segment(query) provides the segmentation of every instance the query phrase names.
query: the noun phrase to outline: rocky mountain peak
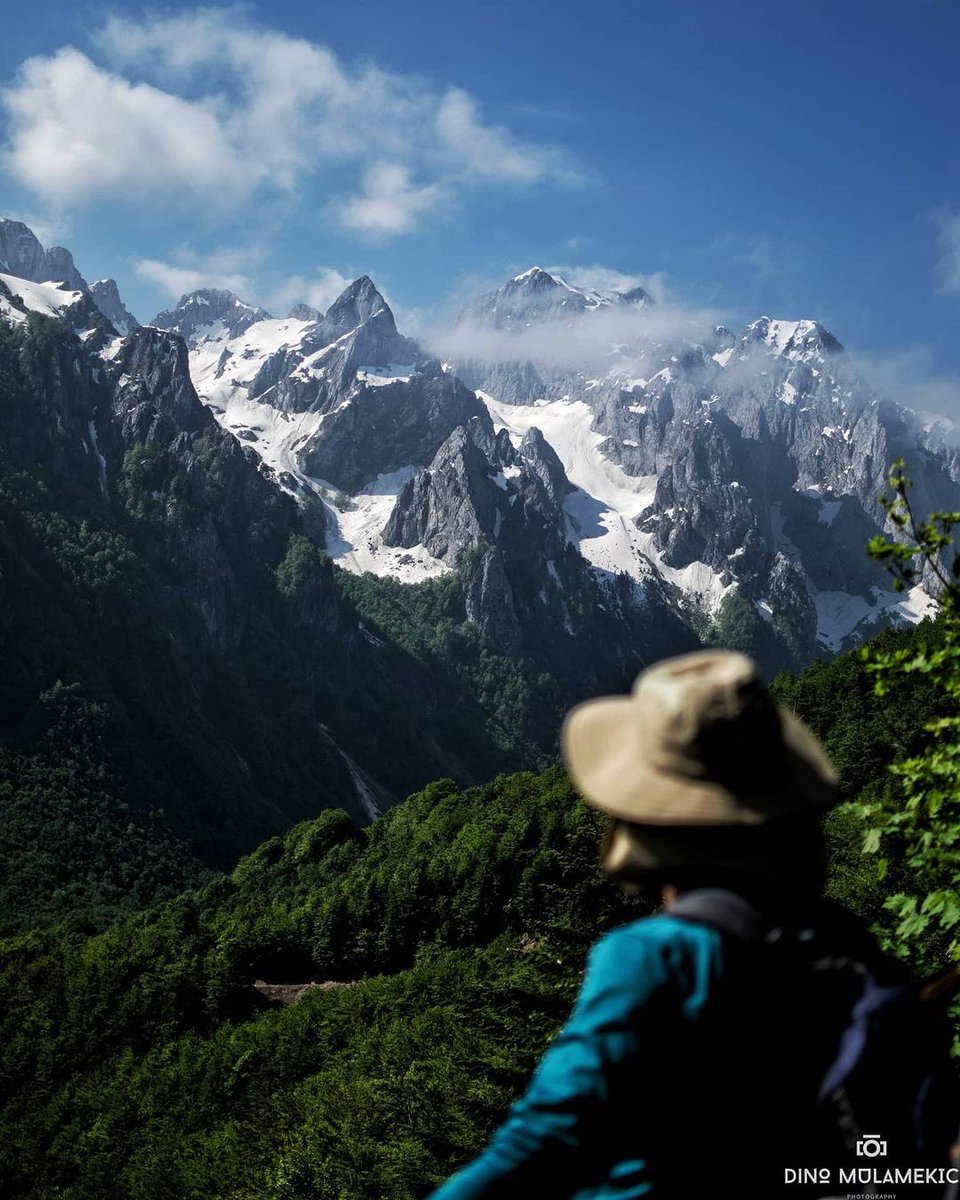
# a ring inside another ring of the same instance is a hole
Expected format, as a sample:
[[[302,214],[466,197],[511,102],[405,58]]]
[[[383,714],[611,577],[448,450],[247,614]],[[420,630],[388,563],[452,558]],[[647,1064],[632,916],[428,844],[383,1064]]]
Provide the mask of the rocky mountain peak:
[[[151,440],[150,432],[158,413],[175,421],[177,429],[188,434],[214,426],[213,417],[200,401],[191,382],[187,349],[183,341],[156,327],[138,327],[124,342],[108,365],[108,375],[116,381],[116,406],[118,413],[131,429],[136,428],[136,436],[132,439],[146,444]]]
[[[738,340],[741,352],[749,352],[759,349],[799,361],[841,353],[843,348],[839,341],[816,320],[810,319],[791,321],[764,316],[747,325],[742,331]]]
[[[37,283],[50,282],[64,283],[70,290],[87,291],[87,284],[77,269],[70,251],[58,245],[46,251],[31,229],[23,222],[0,217],[0,271]]]
[[[37,277],[42,271],[45,252],[40,242],[25,223],[5,218],[0,218],[0,268],[5,273],[38,282],[44,282]]]
[[[83,277],[77,269],[71,252],[62,246],[55,246],[46,251],[44,269],[47,279],[63,283],[72,290],[87,290],[87,284]]]
[[[90,295],[100,312],[107,318],[120,334],[124,335],[139,327],[139,323],[123,303],[116,281],[111,278],[95,281],[89,288]]]
[[[364,275],[352,282],[329,308],[323,322],[324,335],[329,342],[352,331],[383,312],[392,330],[396,333],[396,326],[389,306],[370,278]]]
[[[528,472],[538,479],[553,506],[559,506],[570,487],[561,460],[538,427],[532,425],[524,434],[520,442],[519,453],[527,467]]]
[[[642,286],[637,286],[627,291],[616,294],[621,303],[631,305],[642,306],[651,305],[655,303],[653,298]]]
[[[292,307],[288,315],[290,319],[313,322],[317,322],[323,318],[323,313],[318,309],[305,303],[298,303]]]
[[[512,279],[506,286],[520,285],[529,290],[542,290],[565,286],[562,280],[538,266],[533,266]]]
[[[235,338],[244,332],[254,323],[272,318],[266,310],[245,303],[229,290],[205,288],[183,295],[174,309],[160,312],[150,324],[155,327],[180,334],[192,349],[203,342],[224,337]]]
[[[643,307],[654,304],[654,300],[644,288],[638,285],[625,291],[606,291],[574,286],[562,277],[551,273],[537,265],[515,276],[496,291],[476,298],[463,308],[457,318],[457,325],[471,325],[481,328],[515,331],[541,321],[563,321],[610,307]]]
[[[509,281],[496,291],[479,297],[465,306],[457,317],[457,325],[473,325],[481,328],[515,331],[537,321],[573,315],[591,306],[586,295],[540,267],[532,267]]]

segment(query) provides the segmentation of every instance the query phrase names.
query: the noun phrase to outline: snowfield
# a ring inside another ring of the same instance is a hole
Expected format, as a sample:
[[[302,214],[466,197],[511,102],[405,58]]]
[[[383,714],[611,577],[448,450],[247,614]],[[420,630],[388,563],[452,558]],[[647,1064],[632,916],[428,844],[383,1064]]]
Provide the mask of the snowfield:
[[[603,455],[601,448],[607,437],[590,429],[594,411],[584,402],[560,400],[528,406],[502,404],[483,392],[477,392],[489,410],[495,429],[505,428],[516,446],[530,427],[538,428],[560,459],[569,480],[577,487],[565,500],[568,537],[587,561],[600,571],[612,573],[622,572],[639,581],[657,574],[695,600],[699,607],[714,613],[730,587],[723,585],[717,572],[704,563],[694,562],[679,570],[665,565],[654,545],[652,534],[642,532],[635,522],[653,501],[656,488],[656,476],[632,476]]]
[[[14,296],[19,296],[24,305],[28,310],[37,312],[47,316],[57,317],[66,309],[79,302],[83,297],[83,292],[66,290],[55,282],[35,283],[18,277],[0,273],[0,280]],[[5,297],[0,296],[0,314],[20,324],[26,320],[25,314],[11,305]]]

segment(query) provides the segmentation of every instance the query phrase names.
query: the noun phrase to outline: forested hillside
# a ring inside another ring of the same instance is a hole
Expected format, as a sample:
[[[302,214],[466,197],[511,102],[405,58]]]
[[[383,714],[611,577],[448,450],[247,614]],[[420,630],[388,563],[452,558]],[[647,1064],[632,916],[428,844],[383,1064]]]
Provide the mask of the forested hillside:
[[[130,334],[116,360],[94,365],[74,332],[54,319],[30,312],[19,325],[0,322],[0,644],[5,665],[0,690],[0,930],[13,930],[79,911],[100,923],[201,881],[208,867],[225,869],[262,840],[328,807],[344,807],[361,822],[438,775],[473,784],[504,770],[545,766],[551,759],[564,696],[552,678],[533,664],[501,655],[465,617],[463,590],[456,576],[400,592],[392,580],[348,579],[310,539],[295,504],[261,475],[236,438],[220,429],[192,390],[184,345],[172,335],[144,329]]]
[[[448,781],[432,784],[362,831],[343,814],[327,813],[263,844],[229,875],[92,934],[81,918],[9,939],[2,946],[2,1088],[9,1098],[0,1127],[0,1169],[10,1196],[72,1200],[228,1200],[381,1200],[417,1197],[482,1144],[569,1007],[588,946],[599,932],[642,911],[601,876],[596,865],[601,819],[577,799],[560,767],[503,778],[464,792]],[[885,770],[892,757],[922,752],[930,739],[922,725],[943,711],[943,689],[922,672],[895,702],[875,694],[873,676],[853,654],[777,682],[775,690],[820,731],[840,768],[845,799],[897,798],[898,780]],[[862,851],[865,826],[856,809],[844,808],[829,818],[832,894],[876,923],[901,953],[923,968],[937,966],[944,939],[927,929],[904,939],[883,903],[893,890],[912,886],[907,865],[878,882],[874,855]],[[940,628],[926,623],[911,633],[885,634],[875,653],[913,655],[942,641]]]

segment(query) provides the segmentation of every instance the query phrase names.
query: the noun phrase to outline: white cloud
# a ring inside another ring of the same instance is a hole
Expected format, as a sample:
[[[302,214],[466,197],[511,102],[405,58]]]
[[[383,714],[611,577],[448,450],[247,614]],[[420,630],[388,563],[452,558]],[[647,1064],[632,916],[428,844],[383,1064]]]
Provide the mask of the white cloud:
[[[232,291],[242,299],[249,300],[256,294],[256,286],[251,272],[262,257],[262,251],[257,247],[222,248],[201,256],[189,246],[183,246],[176,251],[171,262],[146,258],[135,261],[134,270],[139,277],[155,285],[170,299],[177,300],[183,295],[201,288],[217,288]]]
[[[297,303],[305,303],[324,312],[347,287],[352,280],[335,269],[320,267],[313,276],[296,276],[288,278],[280,285],[267,293],[263,305],[276,315],[284,315]]]
[[[849,351],[850,359],[855,370],[862,375],[879,391],[900,404],[912,409],[928,420],[943,416],[955,421],[960,420],[960,376],[945,373],[935,368],[933,354],[929,348],[919,343],[885,355],[863,353],[855,350]]]
[[[435,330],[428,338],[436,354],[453,362],[475,360],[491,363],[510,361],[531,361],[539,368],[574,368],[602,375],[612,368],[628,369],[632,363],[638,367],[651,349],[666,343],[685,341],[696,343],[708,339],[721,314],[716,311],[657,304],[643,307],[626,306],[599,308],[568,321],[532,323],[518,330],[496,330],[465,323]]]
[[[556,149],[522,141],[509,130],[485,122],[475,100],[461,89],[438,87],[419,77],[342,63],[330,48],[255,25],[239,8],[200,8],[173,15],[111,18],[92,39],[99,62],[71,47],[27,61],[2,97],[8,122],[5,164],[14,177],[51,204],[66,210],[102,197],[235,206],[255,192],[288,193],[319,177],[334,199],[328,208],[346,227],[365,236],[387,237],[405,233],[480,180],[525,187],[539,182],[570,182],[574,174]]]
[[[16,84],[2,93],[11,132],[4,160],[11,173],[48,203],[67,210],[99,196],[187,193],[210,199],[241,198],[258,180],[244,169],[239,151],[223,137],[220,121],[208,101],[190,102],[143,83],[132,83],[101,69],[82,53],[68,47],[49,58],[33,58],[23,65]]]
[[[232,291],[246,302],[260,305],[278,316],[285,315],[295,304],[303,302],[324,311],[349,285],[351,278],[330,267],[318,267],[312,274],[289,277],[276,284],[263,278],[262,264],[266,256],[261,246],[254,246],[222,247],[210,253],[200,254],[189,246],[180,246],[168,261],[144,258],[135,261],[134,270],[140,278],[156,286],[168,299],[175,301],[185,294],[204,288],[217,288]]]
[[[550,168],[550,155],[548,151],[518,145],[507,130],[485,126],[480,119],[476,104],[468,94],[459,89],[451,88],[442,99],[436,112],[435,123],[441,142],[455,160],[460,159],[468,173],[481,178],[510,179],[525,183],[533,182]]]
[[[229,290],[241,296],[250,293],[250,279],[243,275],[223,275],[200,268],[182,267],[152,259],[140,259],[135,264],[135,271],[139,277],[155,285],[168,297],[175,300],[186,294],[202,288],[213,288]]]
[[[939,240],[940,258],[938,266],[942,277],[942,291],[952,293],[960,293],[960,212],[948,213],[939,216]]]
[[[438,184],[429,184],[418,187],[412,185],[407,168],[399,164],[379,163],[368,169],[364,176],[362,192],[339,206],[340,221],[345,227],[367,236],[375,237],[388,237],[408,232],[423,214],[435,208],[444,197],[444,190]]]

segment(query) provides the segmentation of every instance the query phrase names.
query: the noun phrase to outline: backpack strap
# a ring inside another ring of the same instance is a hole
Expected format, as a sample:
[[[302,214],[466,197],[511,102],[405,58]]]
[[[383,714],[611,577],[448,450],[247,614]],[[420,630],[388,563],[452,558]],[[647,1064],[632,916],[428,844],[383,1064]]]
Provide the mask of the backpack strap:
[[[770,923],[755,905],[737,893],[721,888],[703,888],[684,893],[667,909],[667,915],[684,920],[710,925],[747,943],[758,942],[766,939],[770,932]]]
[[[901,984],[885,986],[879,984],[869,975],[866,979],[863,995],[853,1008],[851,1021],[842,1036],[838,1054],[822,1082],[818,1098],[823,1101],[841,1090],[863,1056],[875,1021],[882,1016],[884,1012],[914,1002],[918,999],[916,988]]]

